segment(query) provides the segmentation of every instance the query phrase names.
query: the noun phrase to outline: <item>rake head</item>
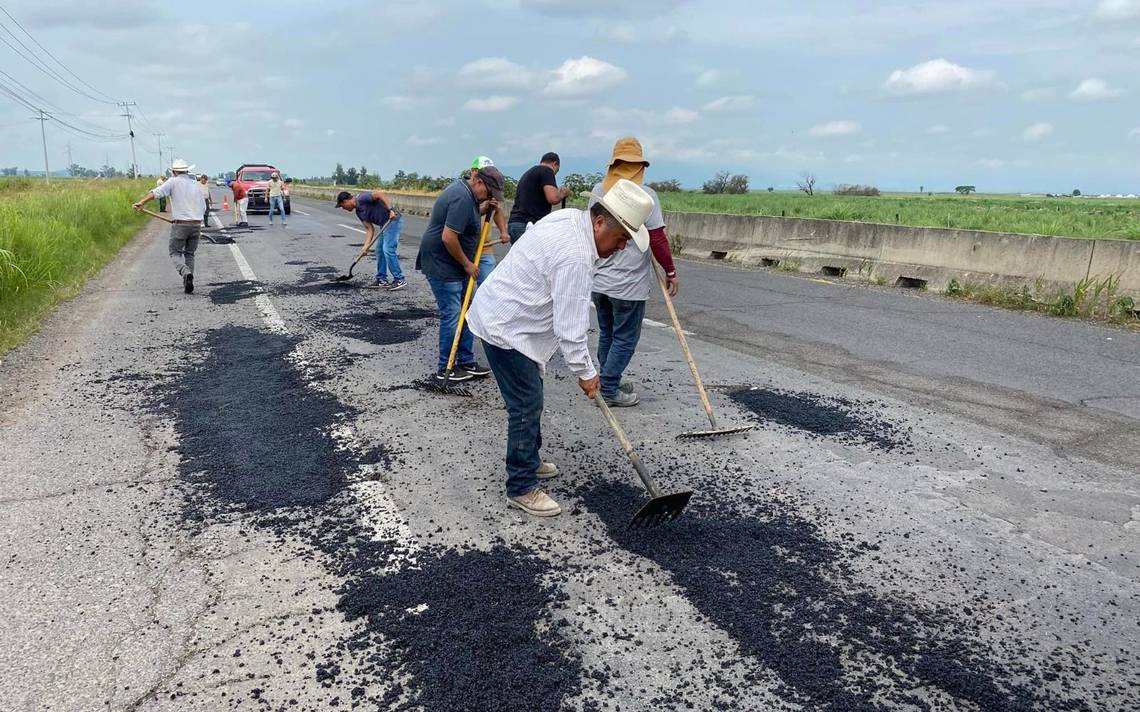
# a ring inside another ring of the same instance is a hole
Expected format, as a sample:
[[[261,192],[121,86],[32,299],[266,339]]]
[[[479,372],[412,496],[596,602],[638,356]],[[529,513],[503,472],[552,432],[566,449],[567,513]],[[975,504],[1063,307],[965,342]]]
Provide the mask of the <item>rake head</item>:
[[[746,425],[728,427],[695,431],[679,434],[676,439],[695,439],[715,437],[717,436],[745,432],[752,430],[756,427],[754,423]]]
[[[656,497],[650,500],[641,507],[627,525],[627,529],[636,529],[653,528],[671,521],[679,517],[687,505],[692,494],[691,490]]]
[[[472,392],[453,383],[439,380],[433,376],[424,378],[413,382],[413,384],[418,389],[437,394],[465,397],[473,397]]]

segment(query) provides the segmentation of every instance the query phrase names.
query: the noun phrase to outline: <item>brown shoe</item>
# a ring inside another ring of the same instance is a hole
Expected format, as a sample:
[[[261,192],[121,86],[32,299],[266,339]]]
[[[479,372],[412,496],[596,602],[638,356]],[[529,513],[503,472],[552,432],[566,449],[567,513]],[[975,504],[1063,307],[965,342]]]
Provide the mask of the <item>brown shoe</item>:
[[[560,506],[540,488],[536,487],[526,494],[515,497],[508,496],[509,505],[516,507],[533,516],[542,517],[556,516],[562,512]]]
[[[549,479],[558,475],[559,471],[556,465],[550,462],[542,462],[535,472],[536,477],[541,480]]]

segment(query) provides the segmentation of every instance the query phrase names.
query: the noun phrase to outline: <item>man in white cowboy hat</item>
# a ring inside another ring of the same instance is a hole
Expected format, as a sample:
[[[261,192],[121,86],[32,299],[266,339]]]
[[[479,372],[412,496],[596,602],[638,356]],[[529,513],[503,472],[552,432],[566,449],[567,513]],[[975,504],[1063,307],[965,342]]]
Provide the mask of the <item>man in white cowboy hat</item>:
[[[171,165],[172,177],[149,192],[131,206],[139,212],[146,203],[157,197],[169,198],[172,222],[169,243],[169,253],[183,282],[184,290],[188,294],[193,292],[194,256],[199,242],[203,216],[207,208],[199,184],[189,173],[193,166],[178,158]]]
[[[541,418],[543,407],[543,377],[546,363],[559,349],[586,396],[594,398],[600,382],[588,349],[589,310],[594,262],[624,250],[631,238],[641,253],[649,247],[649,234],[643,224],[654,208],[652,198],[632,181],[620,180],[588,210],[560,210],[532,225],[525,240],[519,241],[477,291],[468,318],[471,331],[483,341],[484,350],[508,412],[506,495],[510,504],[534,516],[553,516],[562,512],[559,506],[539,485],[539,481],[559,474],[556,465],[541,460]]]
[[[653,257],[662,266],[670,296],[678,293],[678,279],[671,252],[659,199],[653,190],[642,185],[649,162],[644,158],[640,142],[635,137],[623,137],[616,140],[604,180],[594,187],[590,201],[591,205],[618,181],[624,179],[639,184],[652,199],[654,208],[644,223],[649,232],[652,256],[648,253],[624,252],[600,261],[595,272],[593,302],[596,308],[599,328],[598,351],[601,395],[609,405],[617,407],[635,406],[640,402],[631,382],[623,380],[623,374],[633,356],[640,338],[646,303],[657,280],[652,264]]]

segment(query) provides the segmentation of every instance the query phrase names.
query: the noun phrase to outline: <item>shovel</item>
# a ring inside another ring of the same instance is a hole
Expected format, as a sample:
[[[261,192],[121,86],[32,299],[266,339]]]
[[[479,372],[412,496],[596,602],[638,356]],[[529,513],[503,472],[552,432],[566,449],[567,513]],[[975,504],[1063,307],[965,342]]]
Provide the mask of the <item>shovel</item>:
[[[361,253],[351,264],[348,273],[336,277],[331,281],[340,282],[351,281],[353,269],[366,254],[371,246],[376,243],[392,223],[391,219],[385,225],[378,235],[374,235],[372,241],[365,247]]]
[[[640,508],[627,525],[628,529],[651,528],[666,523],[680,516],[690,499],[692,492],[687,491],[664,495],[650,474],[600,393],[594,393],[594,400],[617,437],[625,453],[651,498]]]
[[[169,223],[173,223],[173,220],[163,215],[156,213],[142,207],[139,211],[153,217],[164,221]]]
[[[749,431],[756,427],[753,424],[719,427],[709,399],[680,323],[659,265],[653,260],[654,271],[659,283],[667,309],[670,315],[678,341],[693,377],[700,398],[711,427],[707,430],[700,430],[679,434],[677,439],[695,439]]]

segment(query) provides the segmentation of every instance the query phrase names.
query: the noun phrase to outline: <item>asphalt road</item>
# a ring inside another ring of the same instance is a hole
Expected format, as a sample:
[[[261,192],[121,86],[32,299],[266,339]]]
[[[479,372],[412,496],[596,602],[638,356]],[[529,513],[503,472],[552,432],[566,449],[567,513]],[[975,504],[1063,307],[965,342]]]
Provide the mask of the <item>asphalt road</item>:
[[[756,424],[751,434],[681,442],[674,435],[707,426],[659,299],[655,297],[631,373],[643,405],[617,413],[643,458],[666,490],[693,489],[691,510],[667,528],[633,533],[623,527],[642,497],[614,438],[556,357],[547,375],[544,454],[563,470],[549,485],[565,512],[540,522],[507,508],[501,495],[505,416],[492,380],[474,383],[470,399],[426,394],[412,384],[433,369],[436,338],[430,290],[411,266],[423,221],[407,218],[401,250],[410,285],[402,294],[330,286],[362,241],[351,215],[301,198],[286,230],[253,215],[254,230],[229,232],[235,243],[201,245],[195,295],[184,295],[165,254],[165,228],[155,222],[38,333],[0,363],[0,667],[0,710],[428,709],[788,709],[1119,710],[1140,708],[1140,573],[1139,336],[1133,332],[721,264],[683,262],[680,312],[721,422]]]

